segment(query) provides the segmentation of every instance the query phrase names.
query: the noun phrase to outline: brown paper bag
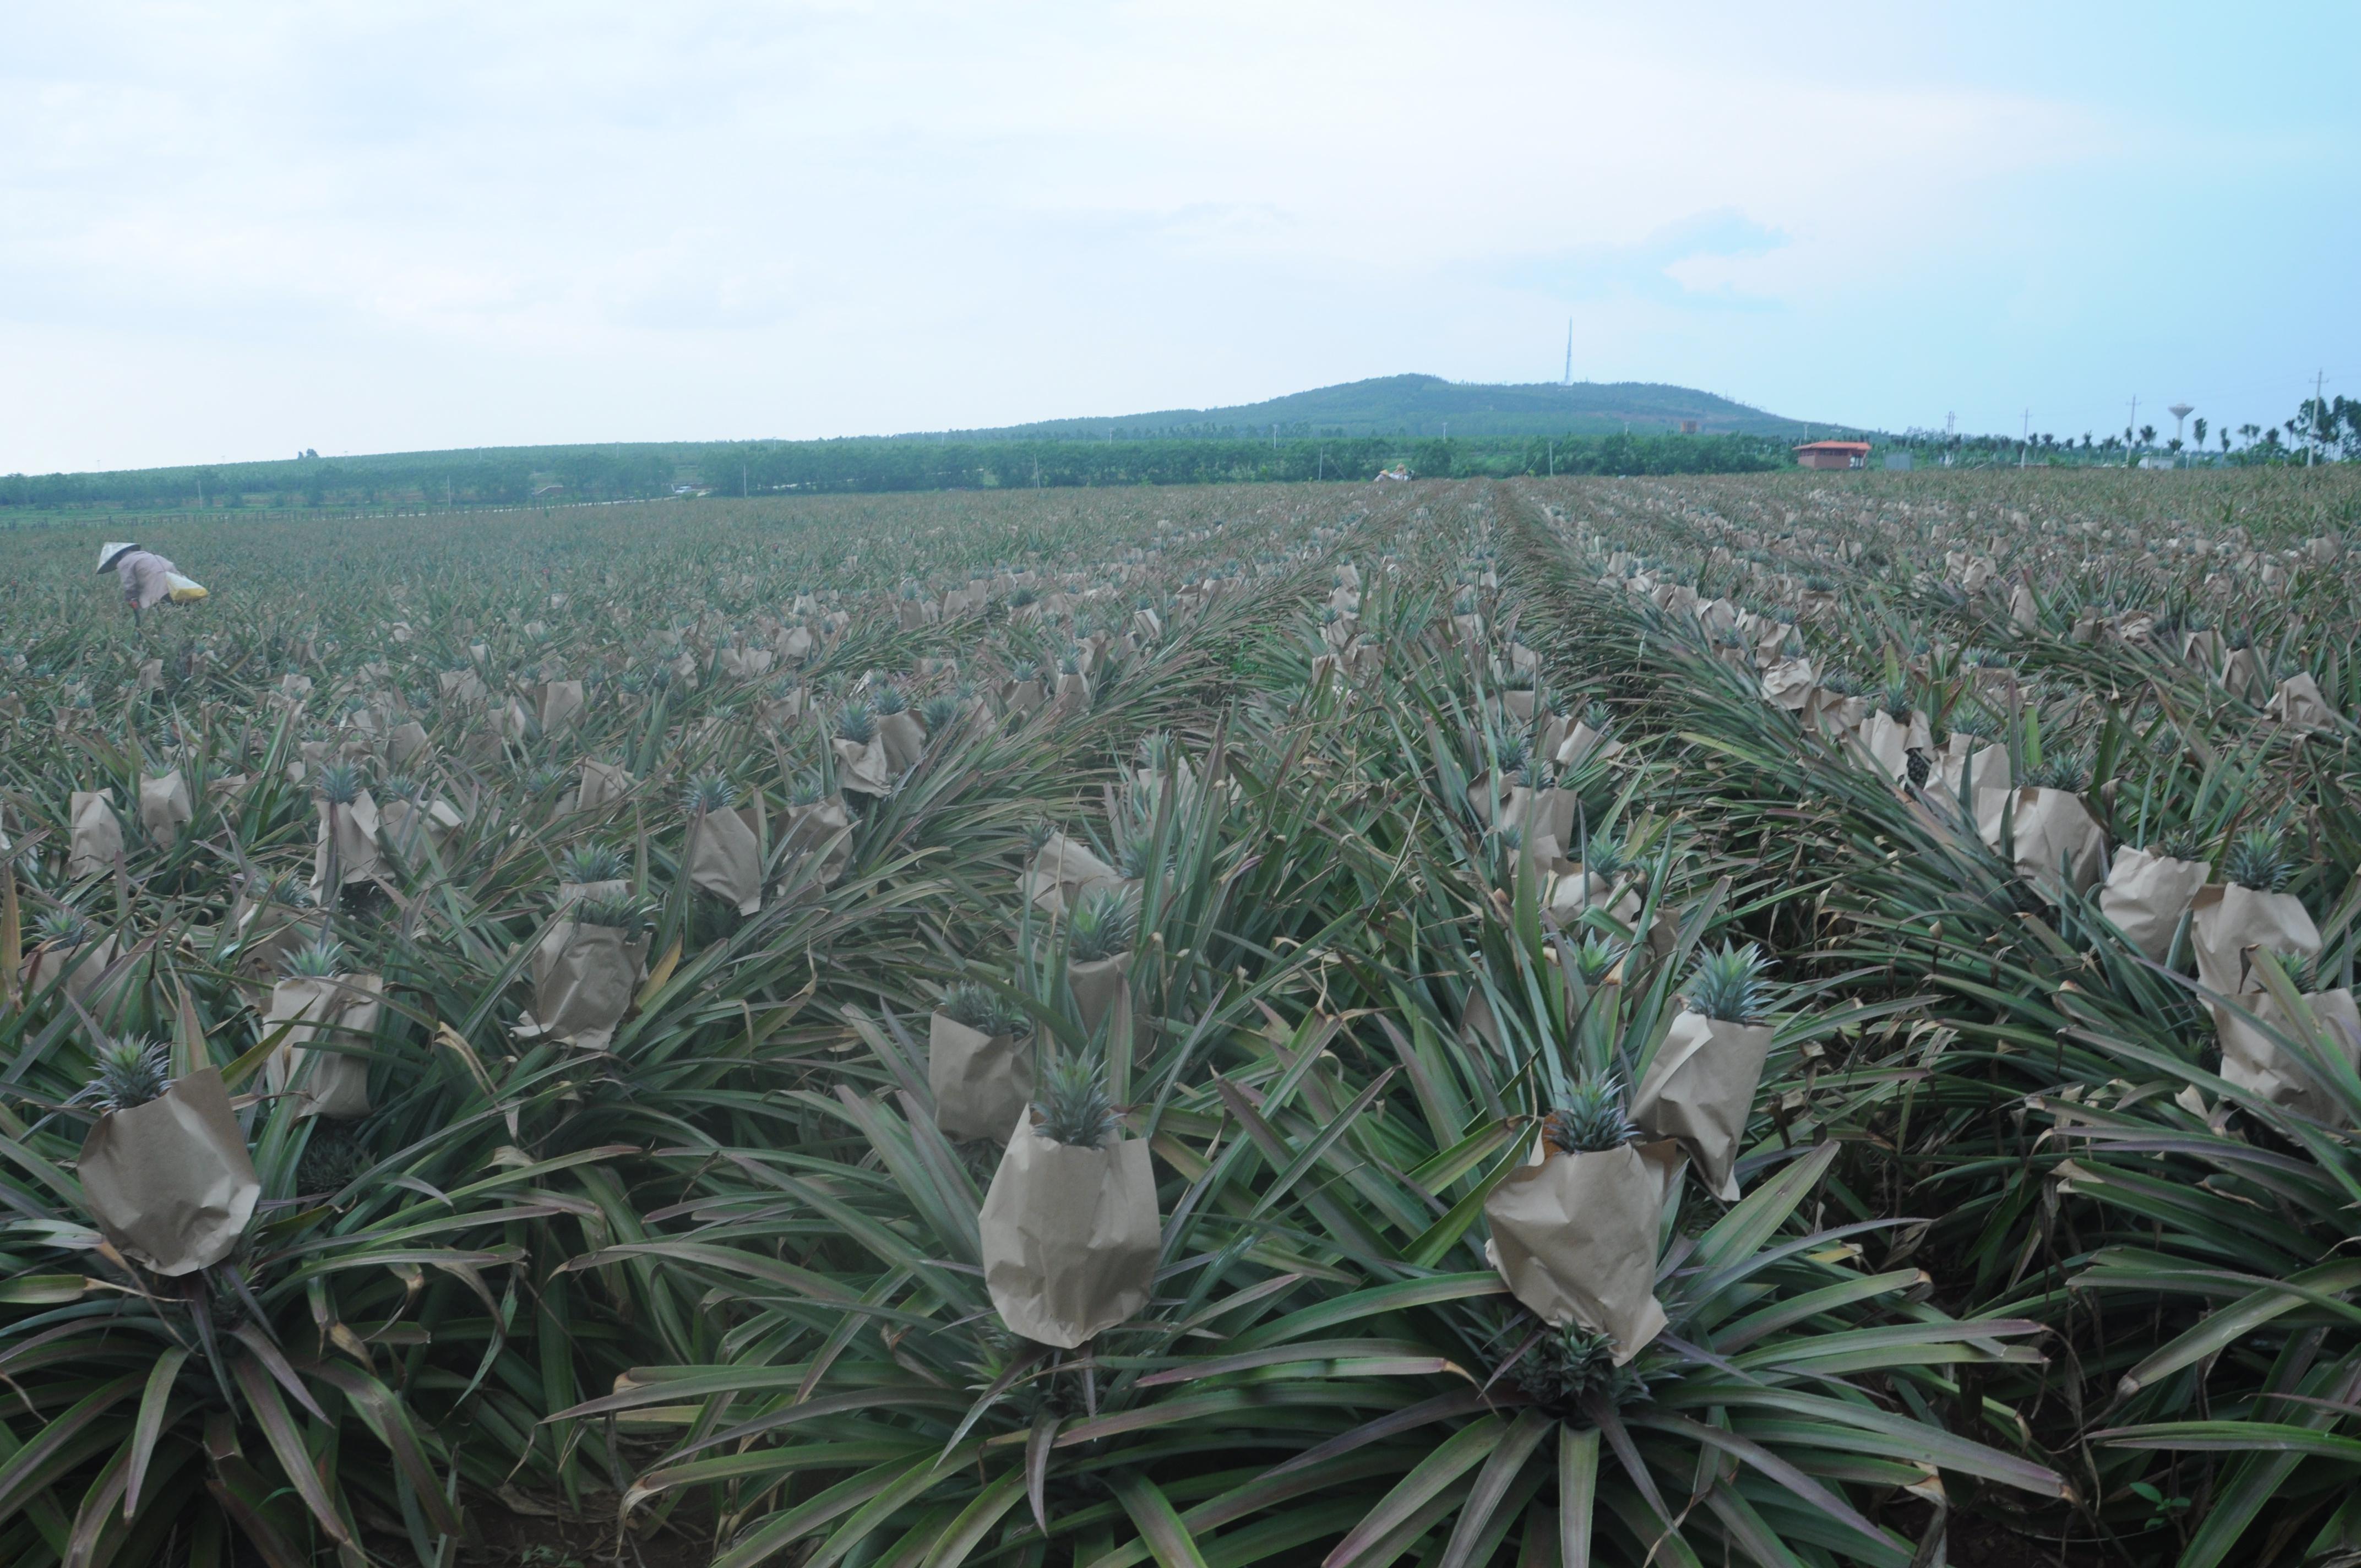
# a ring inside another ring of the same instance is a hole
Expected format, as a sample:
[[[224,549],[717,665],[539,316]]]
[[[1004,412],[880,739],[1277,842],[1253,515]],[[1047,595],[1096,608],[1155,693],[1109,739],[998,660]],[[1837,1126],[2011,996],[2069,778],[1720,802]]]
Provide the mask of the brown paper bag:
[[[850,832],[852,823],[841,799],[830,797],[807,805],[787,806],[784,812],[782,839],[791,852],[800,855],[819,854],[823,857],[814,874],[820,885],[832,885],[848,870],[852,854]]]
[[[68,877],[77,879],[111,871],[123,852],[124,845],[121,825],[113,809],[113,791],[110,786],[94,791],[71,791],[69,810],[70,836]]]
[[[326,900],[325,880],[328,873],[331,815],[335,825],[335,845],[339,885],[347,886],[372,881],[380,868],[377,839],[382,823],[370,793],[362,790],[350,805],[332,806],[324,799],[315,802],[319,815],[316,827],[313,891],[314,897]]]
[[[489,697],[489,688],[473,670],[443,671],[438,676],[440,694],[445,701],[455,706],[466,707],[481,707]]]
[[[208,1068],[176,1080],[154,1102],[102,1115],[82,1146],[79,1171],[88,1208],[99,1228],[123,1255],[167,1277],[182,1276],[221,1262],[234,1250],[258,1200],[260,1184],[217,1069]]]
[[[622,802],[633,785],[631,775],[622,766],[587,758],[582,765],[580,782],[577,795],[577,809],[588,810]]]
[[[2115,859],[2100,894],[2101,911],[2138,950],[2156,962],[2164,962],[2180,921],[2205,883],[2210,869],[2206,863],[2155,855],[2142,848],[2126,848]]]
[[[574,721],[583,710],[586,703],[584,683],[573,680],[542,682],[535,690],[536,718],[540,729],[544,735],[555,733]]]
[[[139,789],[139,817],[148,837],[159,848],[169,850],[177,843],[180,828],[192,819],[192,802],[182,776],[177,769],[159,776],[142,780]]]
[[[1147,1305],[1160,1246],[1160,1222],[1148,1145],[1134,1138],[1096,1149],[1060,1145],[1038,1135],[1029,1108],[1018,1117],[979,1215],[987,1289],[998,1315],[1011,1332],[1062,1349],[1076,1349],[1099,1332],[1128,1321]]]
[[[1867,762],[1891,783],[1899,784],[1907,777],[1907,752],[1910,729],[1908,723],[1897,721],[1882,707],[1870,714],[1867,721],[1855,734],[1855,745]]]
[[[442,853],[466,821],[456,808],[441,797],[420,806],[401,797],[388,802],[380,810],[380,830],[383,841],[408,861],[414,861],[428,848]]]
[[[1801,714],[1813,689],[1814,673],[1809,659],[1798,657],[1782,660],[1771,665],[1763,675],[1760,687],[1763,699],[1775,708]]]
[[[1625,750],[1623,743],[1610,740],[1585,722],[1577,721],[1556,751],[1554,760],[1562,771],[1576,769],[1596,757],[1599,761],[1611,761]]]
[[[1119,885],[1120,874],[1080,842],[1053,830],[1037,852],[1019,879],[1020,894],[1053,916],[1062,916],[1084,892],[1093,887]]]
[[[2334,727],[2336,716],[2326,701],[2314,678],[2308,673],[2301,673],[2279,683],[2265,709],[2268,718],[2294,729],[2315,729]]]
[[[1618,923],[1629,927],[1642,911],[1642,901],[1637,891],[1602,875],[1591,874],[1577,861],[1570,871],[1552,875],[1547,883],[1545,904],[1562,925],[1578,922],[1586,909],[1602,908]]]
[[[2015,874],[2048,901],[2056,902],[2060,865],[2064,864],[2066,883],[2077,892],[2085,892],[2097,882],[2105,843],[2104,832],[2078,795],[2065,791],[2030,786],[2012,791],[1979,789],[1977,806],[1978,831],[1986,846],[2001,853],[2004,815],[2013,807],[2014,861]]]
[[[863,743],[836,738],[829,743],[838,760],[839,789],[879,796],[890,794],[893,773],[882,738]]]
[[[64,994],[104,1024],[129,986],[131,978],[128,970],[111,982],[102,983],[107,969],[115,962],[120,950],[116,935],[109,933],[73,946],[41,944],[27,954],[22,983],[24,998],[30,999],[53,981],[58,981]]]
[[[299,1115],[349,1119],[369,1113],[368,1058],[336,1051],[306,1049],[315,1041],[340,1047],[362,1047],[375,1032],[382,1006],[382,980],[377,975],[358,974],[322,979],[289,978],[275,984],[264,1023],[266,1036],[283,1024],[291,1025],[280,1047],[266,1059],[264,1069],[269,1090],[273,1095],[292,1092],[300,1098]]]
[[[904,711],[882,716],[878,719],[877,743],[884,748],[889,776],[898,776],[917,765],[924,753],[928,737],[925,729],[914,714]]]
[[[2224,663],[2221,682],[2231,694],[2249,701],[2260,701],[2268,688],[2258,659],[2251,648],[2232,649]]]
[[[724,810],[697,815],[690,826],[689,872],[692,884],[734,904],[741,915],[755,915],[762,906],[763,867],[759,842],[752,828],[735,811]]]
[[[393,768],[406,770],[423,766],[433,762],[433,744],[423,726],[415,719],[405,721],[392,728],[388,737],[388,757]]]
[[[2310,1043],[2331,1058],[2361,1069],[2361,1014],[2350,991],[2342,989],[2303,995],[2321,1031],[2311,1037],[2268,992],[2252,992],[2240,1000],[2252,1020],[2229,1006],[2215,1008],[2223,1057],[2221,1077],[2273,1104],[2282,1106],[2308,1119],[2334,1125],[2347,1120],[2342,1103],[2304,1065],[2264,1031],[2269,1028]]]
[[[1060,674],[1057,678],[1054,696],[1050,706],[1053,716],[1064,718],[1088,711],[1093,702],[1093,691],[1087,677],[1078,674]]]
[[[1570,1155],[1537,1139],[1541,1157],[1511,1173],[1494,1189],[1483,1206],[1492,1234],[1486,1252],[1517,1299],[1545,1321],[1560,1327],[1569,1322],[1614,1338],[1616,1365],[1626,1365],[1664,1330],[1667,1318],[1653,1294],[1659,1223],[1665,1199],[1680,1176],[1680,1146],[1671,1140]]]
[[[1117,1023],[1110,1037],[1124,1035],[1129,1009],[1127,979],[1135,955],[1126,952],[1109,959],[1069,964],[1067,975],[1084,1028],[1094,1036],[1111,1016]]]
[[[947,1135],[958,1138],[1004,1138],[1027,1111],[1034,1095],[1034,1080],[1030,1054],[1012,1035],[986,1035],[936,1011],[930,1017],[928,1063],[929,1085],[935,1100],[937,1125]]]
[[[2202,887],[2191,902],[2191,940],[2202,986],[2224,996],[2261,989],[2252,977],[2248,949],[2259,948],[2282,960],[2302,961],[2317,956],[2322,947],[2321,934],[2301,901],[2292,894],[2262,893],[2234,883]]]
[[[1471,811],[1486,828],[1519,826],[1524,820],[1532,793],[1528,786],[1495,781],[1494,776],[1488,771],[1474,775],[1468,781],[1467,795]]]
[[[604,1051],[630,1008],[643,970],[648,942],[643,938],[633,940],[620,927],[561,920],[554,923],[533,954],[535,986],[533,1008],[520,1019],[517,1033],[524,1038],[546,1038],[592,1051]]]
[[[1685,1011],[1676,1016],[1632,1100],[1630,1114],[1634,1124],[1660,1138],[1675,1138],[1697,1166],[1707,1189],[1726,1202],[1736,1202],[1741,1194],[1733,1172],[1773,1034],[1770,1026],[1736,1024]]]

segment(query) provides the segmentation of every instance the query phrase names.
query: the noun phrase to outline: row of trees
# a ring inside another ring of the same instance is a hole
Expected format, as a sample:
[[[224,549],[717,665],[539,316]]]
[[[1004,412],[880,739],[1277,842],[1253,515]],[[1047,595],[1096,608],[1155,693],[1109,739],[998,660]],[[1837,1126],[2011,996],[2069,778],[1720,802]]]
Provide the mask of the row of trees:
[[[160,510],[425,503],[515,505],[538,498],[561,500],[642,499],[690,487],[728,494],[1367,479],[1397,466],[1431,477],[1568,473],[1631,475],[1758,471],[1788,464],[1785,444],[1747,435],[1619,435],[1407,440],[1392,437],[1078,442],[1054,439],[964,444],[898,439],[706,444],[686,449],[620,447],[322,460],[0,479],[0,506],[44,510],[104,506]]]

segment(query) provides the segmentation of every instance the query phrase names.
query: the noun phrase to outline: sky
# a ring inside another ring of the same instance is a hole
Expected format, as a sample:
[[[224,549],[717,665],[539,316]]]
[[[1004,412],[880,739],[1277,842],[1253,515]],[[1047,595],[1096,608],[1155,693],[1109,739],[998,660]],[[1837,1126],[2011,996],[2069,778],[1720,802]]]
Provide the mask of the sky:
[[[2285,420],[2324,371],[2328,393],[2361,394],[2361,5],[1629,5],[1191,0],[1172,4],[544,3],[0,4],[0,474],[546,442],[826,437],[1232,403],[1409,370],[1470,381],[1557,380],[1571,320],[1576,378],[1693,385],[1793,417],[1873,427],[2103,433],[2184,400],[2217,425]]]

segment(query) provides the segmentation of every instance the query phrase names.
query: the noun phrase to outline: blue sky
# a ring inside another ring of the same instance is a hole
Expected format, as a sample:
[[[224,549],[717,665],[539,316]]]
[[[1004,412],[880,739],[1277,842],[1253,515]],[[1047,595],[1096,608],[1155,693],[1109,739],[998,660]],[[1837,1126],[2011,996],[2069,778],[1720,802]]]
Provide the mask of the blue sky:
[[[2218,424],[2285,419],[2323,368],[2332,392],[2361,397],[2361,5],[1890,5],[1618,7],[1522,3],[1016,5],[114,5],[0,9],[0,472],[533,442],[847,434],[1224,403],[1409,369],[1479,381],[1555,379],[1571,316],[1578,378],[1688,383],[1808,420],[1990,429],[2103,433],[2184,400]]]

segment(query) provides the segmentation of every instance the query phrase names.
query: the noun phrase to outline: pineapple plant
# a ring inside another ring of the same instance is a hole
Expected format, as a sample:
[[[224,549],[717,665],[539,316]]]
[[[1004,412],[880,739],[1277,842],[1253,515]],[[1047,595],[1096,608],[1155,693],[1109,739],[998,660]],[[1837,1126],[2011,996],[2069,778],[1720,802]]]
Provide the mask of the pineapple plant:
[[[346,972],[346,959],[343,945],[332,938],[323,937],[297,948],[281,961],[281,972],[289,979],[310,980],[335,978]]]
[[[170,1049],[168,1042],[126,1038],[104,1042],[93,1054],[93,1076],[78,1098],[104,1113],[126,1111],[160,1099],[170,1084]]]
[[[798,772],[789,784],[786,795],[786,804],[790,806],[810,806],[818,805],[825,796],[820,776],[817,770],[806,769]]]
[[[1080,963],[1111,959],[1130,949],[1136,935],[1137,909],[1122,890],[1103,886],[1088,889],[1074,907],[1069,920],[1069,949],[1071,960]]]
[[[988,987],[972,981],[962,981],[949,987],[938,1010],[957,1023],[985,1036],[1019,1037],[1029,1034],[1032,1026],[1029,1015]]]
[[[2284,828],[2275,824],[2250,828],[2238,834],[2223,855],[2222,874],[2227,882],[2258,893],[2274,894],[2283,890],[2294,869],[2286,850]]]
[[[846,705],[837,713],[834,729],[838,738],[865,747],[876,739],[878,731],[876,719],[878,709],[870,703],[856,701]]]
[[[566,913],[577,925],[599,927],[631,932],[636,930],[645,923],[643,912],[636,900],[627,894],[577,901]]]
[[[588,883],[625,880],[631,875],[631,861],[619,849],[593,843],[571,846],[559,856],[556,872],[562,883]]]
[[[1065,1146],[1097,1149],[1115,1140],[1120,1123],[1107,1087],[1104,1071],[1094,1063],[1080,1056],[1070,1056],[1052,1067],[1034,1108],[1038,1118],[1036,1130],[1044,1138]]]
[[[930,732],[939,732],[956,723],[961,710],[961,700],[955,696],[945,694],[929,697],[920,704],[918,711],[920,720]]]
[[[906,712],[909,707],[908,699],[901,689],[892,685],[880,685],[870,703],[875,715],[881,717]],[[848,734],[846,739],[858,739]]]
[[[1741,948],[1726,941],[1718,951],[1701,952],[1690,974],[1686,992],[1691,1008],[1709,1018],[1734,1024],[1749,1025],[1760,1023],[1771,1008],[1771,986],[1763,975],[1769,960],[1758,945],[1750,943]]]
[[[2088,783],[2088,761],[2081,752],[2061,746],[2046,752],[2039,763],[2027,770],[2027,782],[2037,787],[2059,790],[2070,794],[2081,794]]]
[[[1543,1119],[1542,1135],[1551,1146],[1563,1154],[1604,1153],[1636,1139],[1640,1134],[1628,1116],[1620,1083],[1610,1074],[1590,1074],[1578,1079],[1570,1089],[1565,1103],[1551,1110]]]
[[[359,770],[351,763],[342,762],[325,765],[319,770],[315,788],[321,799],[330,806],[347,806],[355,804],[362,792],[363,784]]]
[[[726,775],[714,772],[706,772],[694,776],[684,795],[684,808],[692,815],[705,815],[727,810],[735,804],[738,788]]]
[[[95,934],[95,928],[81,911],[69,905],[44,913],[35,921],[35,933],[40,945],[60,949],[78,948],[91,940]]]
[[[2198,861],[2203,858],[2202,838],[2193,827],[2185,825],[2153,834],[2145,847],[2153,856],[2186,861]]]

